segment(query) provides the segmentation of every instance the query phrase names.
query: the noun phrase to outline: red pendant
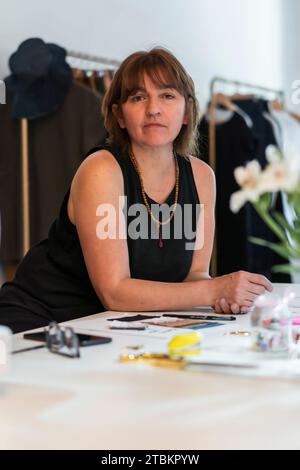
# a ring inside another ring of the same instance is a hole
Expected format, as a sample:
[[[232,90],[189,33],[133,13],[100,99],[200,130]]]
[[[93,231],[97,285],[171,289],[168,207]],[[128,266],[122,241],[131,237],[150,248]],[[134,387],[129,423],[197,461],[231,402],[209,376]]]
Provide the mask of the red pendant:
[[[163,248],[163,241],[161,231],[161,227],[159,227],[159,247],[162,248]]]

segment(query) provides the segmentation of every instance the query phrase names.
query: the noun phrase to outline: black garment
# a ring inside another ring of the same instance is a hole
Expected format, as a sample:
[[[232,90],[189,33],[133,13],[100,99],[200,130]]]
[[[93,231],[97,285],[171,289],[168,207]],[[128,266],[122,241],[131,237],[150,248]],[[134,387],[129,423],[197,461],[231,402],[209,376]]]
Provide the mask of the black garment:
[[[217,197],[216,204],[216,232],[217,254],[217,274],[221,275],[247,268],[247,245],[250,243],[247,238],[247,230],[245,218],[245,206],[236,215],[230,210],[229,203],[232,193],[239,189],[234,177],[234,169],[238,166],[243,165],[249,160],[253,159],[254,145],[252,133],[241,116],[234,113],[231,119],[221,124],[217,124],[215,128],[216,152],[217,159],[216,170]],[[205,117],[200,121],[199,131],[200,139],[199,144],[200,156],[205,162],[209,163],[209,124]]]
[[[15,279],[3,285],[0,291],[0,323],[9,326],[15,332],[45,325],[51,320],[64,321],[96,313],[105,310],[94,290],[87,272],[76,228],[69,219],[67,211],[69,190],[64,199],[59,216],[50,229],[48,237],[30,250],[18,267]],[[193,250],[186,250],[186,243],[192,242],[184,236],[182,239],[174,239],[171,229],[171,238],[163,241],[164,247],[160,248],[157,239],[127,239],[129,255],[131,277],[166,282],[182,282],[191,268]],[[120,165],[124,180],[124,191],[128,207],[135,203],[143,203],[138,177],[128,155],[122,156],[118,148],[110,146],[99,146],[91,150],[86,156],[102,148],[108,149],[114,156]],[[179,173],[179,203],[185,212],[185,204],[191,204],[194,209],[200,204],[190,162],[178,155]],[[172,205],[174,201],[175,187],[165,202]],[[191,219],[193,231],[195,232],[197,223],[196,210]],[[131,217],[127,218],[127,231],[131,221]],[[147,221],[150,227],[150,215]],[[173,219],[170,226],[175,225]],[[149,198],[149,203],[155,202]]]
[[[263,169],[266,165],[266,148],[270,145],[278,146],[272,125],[264,114],[269,113],[268,102],[263,99],[254,99],[252,100],[239,100],[235,102],[241,109],[249,115],[253,123],[252,132],[255,144],[255,149],[253,157],[258,160]],[[279,264],[286,264],[287,261],[274,252],[267,248],[259,246],[250,242],[247,246],[247,269],[250,271],[263,274],[270,278],[274,282],[291,282],[291,278],[289,274],[281,273],[271,273],[272,266]],[[246,205],[247,236],[259,238],[269,241],[273,243],[277,243],[279,239],[275,235],[262,220],[254,208],[249,204]],[[275,202],[274,209],[283,214],[281,194],[278,194]]]
[[[253,125],[251,129],[253,136],[255,144],[255,153],[254,157],[259,161],[263,168],[267,164],[265,151],[268,145],[277,145],[272,126],[270,122],[264,117],[264,112],[266,112],[268,108],[265,100],[261,99],[248,99],[246,100],[238,100],[234,103],[240,108],[251,118]]]
[[[91,147],[104,143],[106,134],[101,113],[101,102],[99,96],[83,86],[74,82],[61,107],[53,114],[28,122],[29,165],[30,246],[34,246],[41,240],[47,237],[49,226],[56,217],[59,211],[61,202],[84,155]],[[7,95],[7,105],[0,105],[0,209],[2,226],[0,250],[0,262],[7,263],[18,262],[22,257],[22,220],[21,213],[22,207],[21,174],[21,145],[20,122],[11,117],[11,108],[10,97]]]
[[[244,166],[249,161],[257,158],[263,168],[266,162],[265,151],[268,144],[275,144],[273,132],[268,121],[263,116],[263,102],[258,106],[256,101],[248,100],[243,102],[241,108],[248,113],[255,124],[253,128],[249,128],[243,118],[235,112],[231,119],[223,123],[217,124],[215,129],[216,153],[216,177],[217,187],[216,220],[217,260],[217,276],[240,270],[245,270],[264,275],[274,282],[290,282],[290,276],[284,274],[271,272],[271,267],[282,262],[284,260],[267,248],[256,245],[249,241],[249,237],[253,236],[275,242],[275,237],[258,215],[249,202],[235,215],[230,209],[229,205],[231,194],[240,189],[234,178],[234,169],[239,166]],[[209,124],[205,117],[201,121],[199,127],[199,138],[200,157],[209,164]],[[240,100],[236,103],[240,105]]]

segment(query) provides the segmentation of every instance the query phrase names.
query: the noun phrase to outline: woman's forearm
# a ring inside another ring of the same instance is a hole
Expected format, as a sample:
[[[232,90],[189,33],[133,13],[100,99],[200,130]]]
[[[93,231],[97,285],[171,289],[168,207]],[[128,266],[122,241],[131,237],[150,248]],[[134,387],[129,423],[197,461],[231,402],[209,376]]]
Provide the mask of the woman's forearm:
[[[207,271],[203,272],[196,272],[189,273],[187,277],[185,278],[183,282],[188,282],[192,281],[193,282],[201,280],[211,279],[211,277]]]
[[[215,279],[207,279],[178,283],[171,283],[128,278],[121,281],[110,295],[106,299],[107,308],[111,310],[124,311],[150,311],[173,310],[180,310],[187,309],[202,305],[207,306],[214,305],[217,296],[218,287]]]

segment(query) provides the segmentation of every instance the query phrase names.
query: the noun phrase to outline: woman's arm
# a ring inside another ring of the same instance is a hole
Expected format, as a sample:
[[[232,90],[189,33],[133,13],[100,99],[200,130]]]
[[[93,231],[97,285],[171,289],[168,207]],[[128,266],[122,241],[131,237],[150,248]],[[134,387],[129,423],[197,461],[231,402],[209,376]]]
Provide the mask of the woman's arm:
[[[97,210],[103,204],[108,204],[115,209],[116,214],[123,216],[123,212],[119,210],[119,197],[124,195],[123,178],[121,170],[114,157],[108,152],[102,150],[92,155],[82,163],[74,178],[71,189],[69,212],[71,219],[76,226],[81,244],[86,266],[95,291],[106,308],[114,310],[146,310],[166,310],[190,308],[199,304],[212,305],[216,296],[216,287],[211,280],[182,283],[170,283],[132,279],[130,275],[127,240],[118,237],[102,239],[97,238],[97,225],[101,219],[97,214]],[[116,234],[121,228],[117,216],[116,221]]]
[[[239,283],[229,276],[222,278],[186,282],[182,283],[169,283],[134,279],[130,278],[129,258],[126,238],[119,237],[118,233],[124,229],[125,223],[122,210],[119,209],[119,198],[124,195],[123,178],[121,170],[116,160],[109,152],[102,150],[90,156],[83,162],[75,176],[72,184],[68,211],[72,221],[76,226],[89,276],[95,291],[105,307],[110,310],[131,311],[145,311],[187,309],[200,305],[213,305],[223,292],[229,299],[236,299],[237,295],[245,298],[245,290],[235,291]],[[102,203],[116,211],[117,217],[111,228],[116,230],[115,236],[108,237],[103,239],[99,238],[99,208],[103,208]]]
[[[215,177],[213,171],[207,164],[195,157],[190,157],[195,181],[200,201],[202,205],[202,218],[199,218],[197,233],[197,237],[201,239],[201,250],[195,250],[193,254],[193,259],[191,268],[185,281],[198,281],[202,279],[210,279],[209,272],[209,267],[213,246],[215,223],[214,211],[215,213],[216,190]],[[272,290],[272,284],[263,276],[241,271],[216,278],[214,280],[220,288],[215,289],[218,295],[213,304],[217,312],[222,313],[231,313],[246,312],[257,296],[262,294],[267,290]],[[229,280],[229,286],[231,281],[235,282],[234,295],[230,291],[223,288]],[[235,300],[244,298],[243,302],[238,302]],[[227,298],[227,292],[231,293]]]
[[[116,291],[112,294],[108,300],[107,308],[111,310],[128,311],[152,311],[175,310],[181,310],[190,309],[196,306],[205,305],[209,306],[214,304],[216,297],[216,292],[217,286],[210,280],[203,280],[194,282],[172,283],[127,278],[120,281],[116,287]]]
[[[206,163],[195,157],[190,157],[195,182],[201,206],[201,210],[198,222],[196,238],[198,249],[194,250],[192,264],[190,270],[184,282],[191,281],[195,281],[203,279],[210,279],[209,271],[210,261],[212,253],[215,227],[215,213],[216,191],[215,175],[213,171]]]

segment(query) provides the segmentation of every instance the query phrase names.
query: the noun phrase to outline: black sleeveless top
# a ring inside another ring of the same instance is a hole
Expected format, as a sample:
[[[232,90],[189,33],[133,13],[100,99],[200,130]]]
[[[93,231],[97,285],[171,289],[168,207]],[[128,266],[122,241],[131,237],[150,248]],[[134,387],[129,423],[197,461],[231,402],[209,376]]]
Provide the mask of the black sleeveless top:
[[[67,209],[70,189],[64,198],[59,215],[50,228],[48,239],[44,240],[30,250],[19,265],[15,279],[3,285],[0,291],[0,324],[3,309],[11,307],[18,308],[25,308],[32,313],[43,317],[48,320],[64,321],[106,310],[94,291],[87,272],[76,228],[69,219]],[[159,247],[158,231],[148,213],[148,232],[152,228],[153,238],[133,239],[128,236],[130,225],[138,215],[127,215],[127,239],[131,278],[167,282],[182,282],[190,270],[193,254],[190,244],[195,240],[195,236],[191,238],[191,233],[196,232],[197,220],[200,201],[199,200],[190,162],[177,154],[179,169],[179,185],[178,204],[182,209],[182,222],[188,219],[192,231],[186,235],[182,225],[182,237],[176,238],[174,229],[175,224],[174,217],[169,224],[170,236],[166,237],[165,226],[162,231],[163,247]],[[137,203],[144,205],[139,178],[128,155],[122,155],[117,146],[103,145],[92,149],[87,153],[86,157],[99,150],[106,149],[114,155],[122,171],[124,182],[124,194],[127,198],[127,208]],[[171,205],[174,203],[175,186],[164,203]],[[151,207],[159,207],[156,202],[147,196]]]

